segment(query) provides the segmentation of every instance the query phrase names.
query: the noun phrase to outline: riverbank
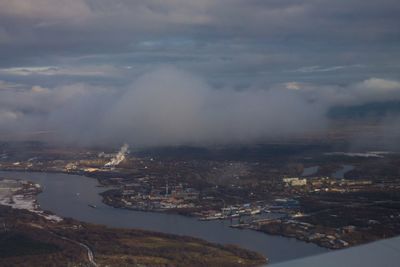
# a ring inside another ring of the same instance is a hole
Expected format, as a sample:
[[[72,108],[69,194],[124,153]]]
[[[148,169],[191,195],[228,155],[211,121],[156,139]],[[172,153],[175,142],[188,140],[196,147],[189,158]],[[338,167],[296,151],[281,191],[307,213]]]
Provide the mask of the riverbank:
[[[3,228],[0,234],[0,265],[5,262],[14,266],[37,266],[41,262],[51,262],[53,266],[68,265],[79,266],[83,264],[93,266],[135,266],[139,265],[154,266],[251,266],[258,266],[266,263],[266,258],[257,253],[231,245],[218,245],[195,238],[138,230],[119,229],[81,222],[66,218],[56,220],[47,212],[45,217],[37,205],[13,206],[11,202],[10,205],[0,205],[0,211]],[[20,181],[1,180],[0,187],[10,189],[6,198],[25,195],[25,203],[31,200],[32,192],[39,193],[40,191],[32,191],[31,188],[38,188],[37,184]]]
[[[236,226],[232,223],[232,219],[236,221],[239,224],[241,220],[246,220],[246,216],[242,217],[228,218],[229,217],[224,218],[221,214],[221,207],[208,207],[202,208],[207,212],[212,211],[212,214],[206,213],[201,213],[202,209],[187,208],[170,208],[164,209],[151,207],[147,208],[136,207],[129,205],[125,202],[115,201],[120,198],[121,190],[111,189],[107,190],[108,187],[113,187],[109,183],[108,175],[111,177],[118,177],[119,173],[107,171],[108,172],[94,172],[57,170],[53,169],[49,172],[43,170],[35,169],[34,172],[41,173],[49,173],[71,175],[80,175],[97,181],[104,190],[98,194],[101,196],[101,202],[111,207],[131,211],[148,212],[177,215],[193,218],[197,220],[208,221],[208,220],[225,221],[231,222],[227,226]],[[270,223],[262,225],[258,222],[262,221],[263,217],[247,217],[248,221],[250,218],[250,223],[245,223],[238,227],[232,227],[235,228],[246,229],[267,235],[274,236],[278,236],[288,238],[293,238],[302,242],[312,243],[324,249],[334,249],[347,247],[347,242],[333,241],[328,238],[329,234],[322,233],[316,238],[308,238],[308,235],[299,230],[294,227],[287,227],[287,225],[278,220],[274,220],[274,223]],[[256,206],[249,210],[249,216],[252,210],[264,211],[264,208],[260,206]],[[18,168],[12,169],[8,168],[6,171],[18,172]],[[295,211],[287,210],[288,214]],[[266,214],[271,211],[266,210]]]
[[[222,220],[212,221],[200,221],[196,218],[165,213],[144,212],[113,208],[102,203],[102,199],[100,195],[106,188],[100,187],[96,179],[91,179],[86,177],[69,174],[37,172],[0,172],[0,176],[7,177],[11,179],[21,179],[30,180],[40,184],[43,190],[38,196],[38,201],[42,209],[47,210],[62,217],[69,217],[84,222],[105,225],[112,228],[140,229],[176,235],[192,236],[212,243],[225,244],[234,244],[246,249],[257,252],[269,258],[270,262],[274,263],[322,253],[328,251],[313,244],[299,241],[295,239],[269,235],[251,230],[239,230],[231,228],[229,221]],[[89,204],[97,206],[92,209]]]

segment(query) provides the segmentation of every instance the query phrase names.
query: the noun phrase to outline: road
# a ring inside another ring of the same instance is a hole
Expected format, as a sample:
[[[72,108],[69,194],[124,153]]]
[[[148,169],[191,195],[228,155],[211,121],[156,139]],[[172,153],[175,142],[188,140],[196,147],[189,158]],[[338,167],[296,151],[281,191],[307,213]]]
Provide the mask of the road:
[[[57,237],[61,239],[65,240],[78,245],[84,248],[87,252],[87,256],[90,263],[93,267],[97,267],[98,266],[94,259],[94,254],[92,250],[86,245],[85,244],[71,239],[57,234],[53,232],[50,233]]]

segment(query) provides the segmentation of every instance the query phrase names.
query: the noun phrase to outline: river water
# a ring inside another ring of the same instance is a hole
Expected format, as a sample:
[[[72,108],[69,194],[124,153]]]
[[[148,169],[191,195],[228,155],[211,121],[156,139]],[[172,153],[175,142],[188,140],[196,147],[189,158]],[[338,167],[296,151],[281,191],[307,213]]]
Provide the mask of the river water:
[[[350,171],[351,171],[356,168],[352,165],[342,165],[342,168],[338,170],[332,174],[332,177],[338,179],[344,179],[345,174]]]
[[[0,177],[29,180],[38,183],[42,186],[43,191],[38,197],[38,201],[42,209],[50,211],[63,217],[69,217],[86,222],[106,225],[112,227],[143,229],[167,233],[197,237],[212,242],[224,244],[235,244],[244,248],[259,252],[269,258],[270,262],[274,263],[321,253],[329,251],[313,244],[279,236],[273,236],[250,230],[230,229],[228,221],[198,221],[197,219],[178,215],[150,212],[144,212],[113,208],[102,203],[100,193],[105,189],[98,186],[97,180],[83,176],[53,173],[6,172],[0,171]],[[88,204],[96,205],[98,208],[90,208]]]
[[[317,173],[319,169],[319,166],[313,166],[305,168],[304,169],[301,175],[301,176],[305,177],[303,176],[309,176],[313,175]]]

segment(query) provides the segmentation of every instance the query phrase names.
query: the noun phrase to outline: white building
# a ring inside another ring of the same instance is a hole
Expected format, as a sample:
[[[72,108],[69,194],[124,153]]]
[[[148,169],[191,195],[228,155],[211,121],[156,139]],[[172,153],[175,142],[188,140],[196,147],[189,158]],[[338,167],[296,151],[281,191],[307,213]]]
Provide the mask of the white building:
[[[301,179],[297,177],[293,177],[295,178],[284,178],[282,179],[286,186],[305,186],[307,184],[307,180],[305,179]]]

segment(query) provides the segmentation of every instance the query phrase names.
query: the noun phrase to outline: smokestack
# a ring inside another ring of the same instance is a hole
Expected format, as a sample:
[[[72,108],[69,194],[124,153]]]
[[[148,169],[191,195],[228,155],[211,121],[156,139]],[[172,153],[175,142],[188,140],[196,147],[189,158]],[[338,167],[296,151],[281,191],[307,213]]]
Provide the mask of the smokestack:
[[[126,156],[129,152],[129,145],[125,143],[121,148],[119,152],[112,158],[110,162],[107,163],[103,166],[107,167],[112,168],[118,165],[127,158],[126,157]]]

